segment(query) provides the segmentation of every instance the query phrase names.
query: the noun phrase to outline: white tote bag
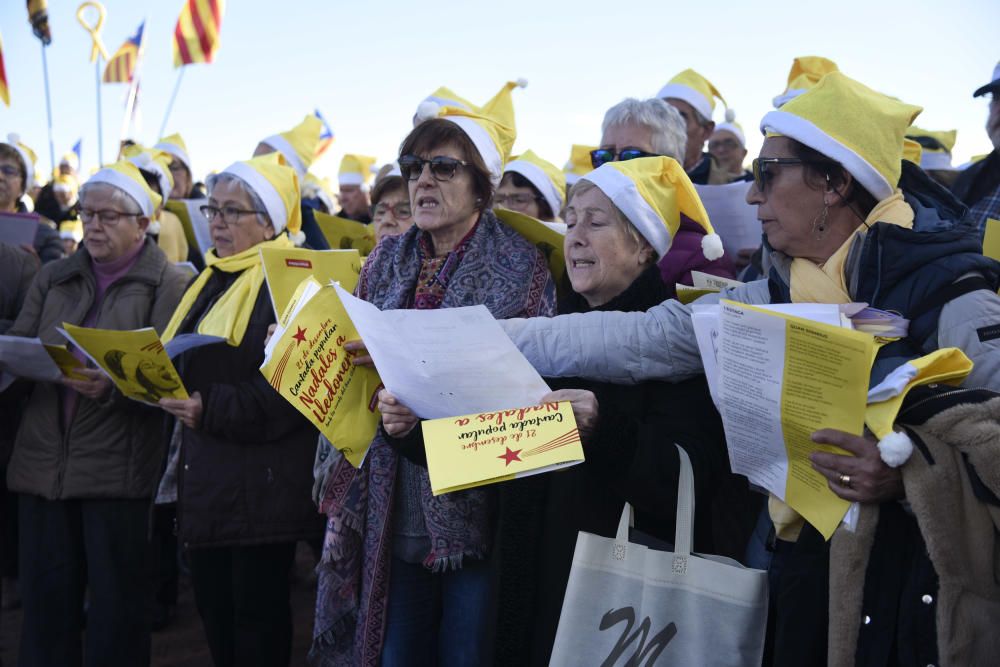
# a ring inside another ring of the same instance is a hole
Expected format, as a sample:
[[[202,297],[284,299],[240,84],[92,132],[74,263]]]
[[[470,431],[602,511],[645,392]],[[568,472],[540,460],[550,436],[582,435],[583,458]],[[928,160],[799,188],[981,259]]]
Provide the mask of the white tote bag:
[[[629,541],[628,529],[632,521],[632,507],[625,504],[615,540],[580,531],[550,663],[557,666],[647,667],[653,665],[716,666],[759,666],[762,660],[767,612],[767,572],[746,568],[729,558],[691,553],[694,515],[694,483],[689,457],[679,446],[680,467],[674,552],[660,551]]]

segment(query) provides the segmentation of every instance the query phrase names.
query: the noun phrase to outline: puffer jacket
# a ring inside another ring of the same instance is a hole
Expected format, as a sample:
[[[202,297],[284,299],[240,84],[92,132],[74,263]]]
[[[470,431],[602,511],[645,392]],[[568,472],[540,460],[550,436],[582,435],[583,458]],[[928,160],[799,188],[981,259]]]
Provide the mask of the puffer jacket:
[[[151,498],[156,490],[165,449],[162,433],[163,411],[131,401],[113,392],[109,399],[100,403],[80,396],[72,423],[62,425],[62,387],[53,383],[35,383],[16,438],[7,478],[11,491],[36,495],[51,499],[92,498]],[[187,280],[187,274],[168,263],[164,255],[149,238],[135,263],[127,275],[108,287],[98,313],[94,328],[128,330],[151,327],[161,332],[179,302]],[[74,256],[42,266],[29,291],[21,312],[8,334],[41,338],[44,343],[66,344],[57,330],[65,322],[80,325],[94,304],[96,284],[88,251],[82,247]]]

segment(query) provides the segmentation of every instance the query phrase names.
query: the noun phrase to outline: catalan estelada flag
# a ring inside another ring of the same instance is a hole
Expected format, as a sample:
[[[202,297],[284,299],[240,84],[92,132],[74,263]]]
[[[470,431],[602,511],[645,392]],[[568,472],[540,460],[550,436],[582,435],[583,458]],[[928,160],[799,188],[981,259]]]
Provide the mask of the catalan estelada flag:
[[[5,105],[9,107],[10,105],[9,89],[5,69],[3,55],[2,38],[0,38],[0,99],[2,99]]]
[[[143,43],[144,21],[138,28],[135,34],[127,39],[123,45],[119,48],[108,62],[102,79],[104,83],[128,83],[132,81],[136,66],[139,59]]]
[[[225,0],[186,0],[174,30],[174,68],[196,63],[211,63],[220,43],[221,22],[225,11]]]
[[[320,136],[320,140],[316,152],[316,157],[323,155],[328,148],[333,144],[335,136],[332,129],[318,109],[316,109],[313,114],[321,121],[322,125]]]

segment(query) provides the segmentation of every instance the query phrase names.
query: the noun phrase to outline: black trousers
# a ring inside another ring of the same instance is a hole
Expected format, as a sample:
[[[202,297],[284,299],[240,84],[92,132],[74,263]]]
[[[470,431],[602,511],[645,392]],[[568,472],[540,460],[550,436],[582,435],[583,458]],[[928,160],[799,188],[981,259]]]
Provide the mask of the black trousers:
[[[294,560],[296,544],[292,542],[263,545],[192,549],[188,553],[196,604],[201,618],[215,667],[287,667],[290,661],[292,634],[289,576]]]
[[[50,500],[27,494],[19,496],[19,548],[23,619],[18,663],[25,667],[62,667],[118,665],[148,666],[150,660],[150,634],[146,603],[148,575],[147,569],[149,501],[120,499]],[[85,653],[83,646],[85,590],[89,604],[86,616]]]

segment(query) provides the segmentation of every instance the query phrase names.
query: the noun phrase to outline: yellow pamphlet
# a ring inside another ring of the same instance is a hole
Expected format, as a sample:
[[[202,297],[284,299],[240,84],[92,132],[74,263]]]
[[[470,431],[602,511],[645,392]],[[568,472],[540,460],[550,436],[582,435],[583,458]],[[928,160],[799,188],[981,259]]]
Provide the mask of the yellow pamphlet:
[[[207,204],[207,200],[201,199],[185,200],[169,199],[165,205],[165,209],[175,214],[181,222],[189,247],[197,249],[202,257],[212,247],[212,243],[207,219],[200,213],[200,206]]]
[[[692,286],[675,283],[675,290],[678,301],[684,304],[690,303],[707,294],[718,293],[723,289],[744,285],[742,282],[697,271],[691,271]]]
[[[348,250],[353,249],[358,251],[362,257],[366,257],[375,246],[376,240],[374,226],[341,217],[314,211],[314,217],[323,235],[332,249]]]
[[[322,285],[326,285],[332,280],[339,282],[344,289],[353,291],[358,281],[362,263],[358,250],[314,250],[298,248],[261,248],[260,253],[270,295],[277,319],[283,314],[293,293],[306,277],[313,276]]]
[[[265,360],[260,369],[271,386],[309,420],[356,468],[363,462],[380,419],[377,409],[377,395],[382,386],[375,369],[353,365],[344,343],[360,338],[332,285],[321,286],[311,275],[290,299],[291,310],[283,313],[281,320],[285,325],[274,333],[274,337],[265,350]]]
[[[432,492],[437,495],[541,473],[584,462],[584,454],[570,402],[558,402],[517,409],[422,421],[422,427]]]
[[[993,259],[1000,261],[1000,220],[988,218],[985,225],[985,233],[983,243],[983,254]]]
[[[188,394],[156,331],[151,328],[127,331],[86,328],[64,323],[61,333],[88,356],[93,363],[104,371],[123,395],[134,400],[155,405],[162,398],[188,399]]]
[[[64,346],[45,344],[44,348],[52,358],[64,376],[74,379],[86,380],[87,377],[77,372],[78,369],[84,368],[84,364],[76,357]]]
[[[557,287],[564,284],[563,278],[566,272],[564,248],[565,234],[558,231],[545,223],[530,216],[503,208],[497,207],[492,210],[498,218],[538,248],[545,256],[548,262],[548,266]]]

